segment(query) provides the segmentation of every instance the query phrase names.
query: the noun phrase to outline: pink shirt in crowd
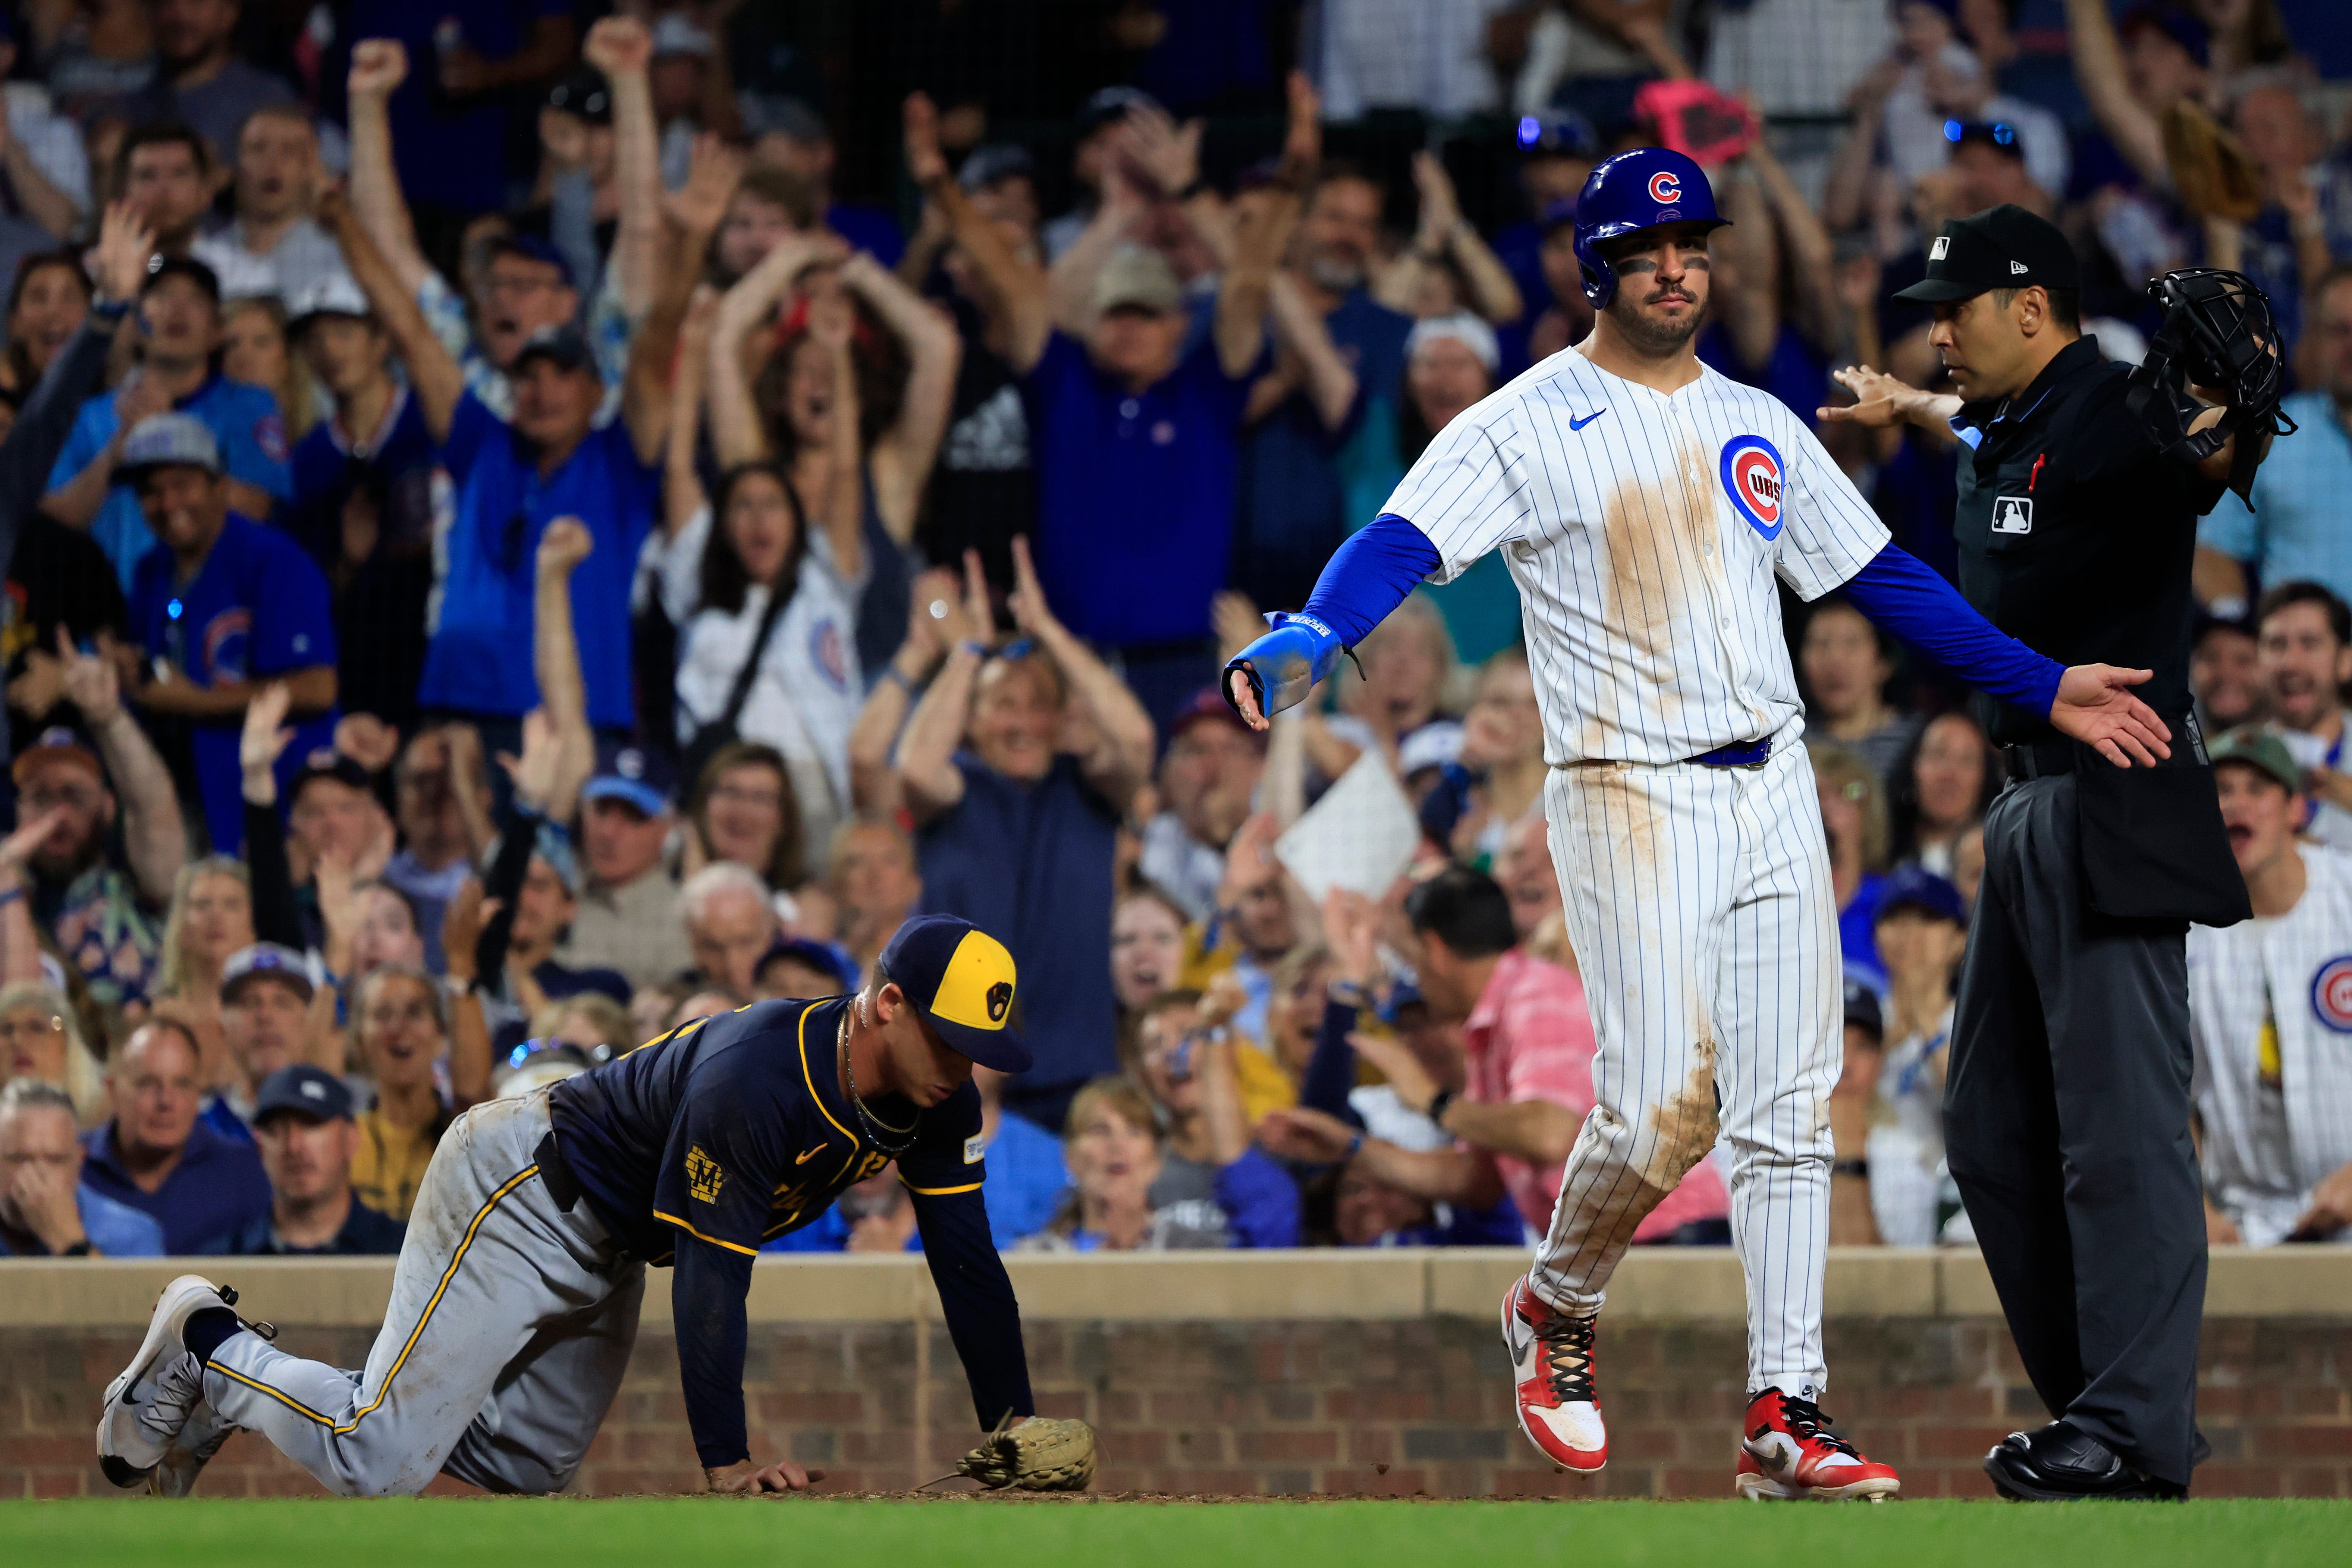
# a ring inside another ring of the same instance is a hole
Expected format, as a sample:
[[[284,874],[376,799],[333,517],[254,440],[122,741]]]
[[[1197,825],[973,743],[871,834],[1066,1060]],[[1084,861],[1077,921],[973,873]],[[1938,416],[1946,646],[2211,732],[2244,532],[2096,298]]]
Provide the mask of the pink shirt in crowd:
[[[1496,1104],[1541,1100],[1566,1106],[1582,1120],[1594,1107],[1591,1067],[1598,1048],[1580,979],[1566,970],[1513,949],[1502,955],[1462,1030],[1468,1074],[1464,1098],[1472,1103]],[[1635,1230],[1635,1243],[1659,1238],[1693,1221],[1727,1216],[1727,1193],[1711,1158],[1697,1164]],[[1538,1232],[1548,1229],[1562,1180],[1564,1163],[1538,1166],[1499,1153],[1494,1157],[1499,1175],[1525,1222]]]

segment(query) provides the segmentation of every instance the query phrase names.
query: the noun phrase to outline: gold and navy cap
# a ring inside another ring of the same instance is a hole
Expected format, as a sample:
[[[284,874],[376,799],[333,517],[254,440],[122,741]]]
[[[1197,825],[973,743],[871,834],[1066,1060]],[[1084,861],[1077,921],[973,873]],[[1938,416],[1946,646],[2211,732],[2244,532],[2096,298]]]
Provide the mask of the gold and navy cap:
[[[977,1064],[1013,1075],[1027,1071],[1032,1064],[1031,1053],[1012,1028],[1016,980],[1014,961],[1002,943],[967,921],[949,915],[922,915],[901,924],[880,956],[879,966],[950,1047]]]

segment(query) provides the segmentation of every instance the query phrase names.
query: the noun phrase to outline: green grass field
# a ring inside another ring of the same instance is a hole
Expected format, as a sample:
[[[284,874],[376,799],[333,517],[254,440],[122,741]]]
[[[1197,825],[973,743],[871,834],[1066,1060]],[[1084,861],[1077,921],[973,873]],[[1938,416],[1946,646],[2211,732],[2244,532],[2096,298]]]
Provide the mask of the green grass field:
[[[583,1568],[772,1562],[961,1568],[1076,1563],[1111,1568],[1229,1568],[1265,1563],[1286,1568],[1585,1568],[1585,1564],[1820,1568],[1881,1563],[1913,1568],[2153,1568],[2157,1565],[2344,1564],[2352,1561],[2352,1502],[2250,1501],[2024,1507],[1989,1503],[1917,1502],[1874,1507],[1759,1506],[1742,1503],[1524,1503],[1363,1501],[1193,1504],[646,1499],[602,1500],[104,1500],[0,1504],[0,1558],[26,1566],[132,1563],[144,1568],[303,1564],[324,1568],[427,1568],[439,1564]]]

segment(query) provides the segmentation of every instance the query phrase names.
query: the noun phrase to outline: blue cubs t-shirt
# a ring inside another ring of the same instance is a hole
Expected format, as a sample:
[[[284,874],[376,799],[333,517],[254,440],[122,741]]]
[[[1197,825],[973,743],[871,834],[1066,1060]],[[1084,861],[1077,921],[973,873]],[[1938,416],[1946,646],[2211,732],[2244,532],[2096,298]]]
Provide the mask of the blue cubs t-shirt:
[[[1050,605],[1063,623],[1084,639],[1128,647],[1208,637],[1211,599],[1225,584],[1233,548],[1242,416],[1249,386],[1262,365],[1236,378],[1224,374],[1212,331],[1196,332],[1170,375],[1138,395],[1097,369],[1078,342],[1055,331],[1025,382],[1034,447],[1037,568]]]
[[[268,389],[229,380],[216,373],[173,407],[204,422],[217,440],[227,474],[283,501],[291,494],[285,427],[274,396]],[[119,481],[111,487],[89,531],[114,564],[127,595],[141,561],[156,542],[130,486]],[[113,439],[119,428],[114,391],[87,400],[49,476],[47,489],[53,491],[78,477]]]
[[[190,582],[176,584],[174,557],[166,547],[153,544],[138,563],[130,597],[131,630],[150,658],[167,657],[184,678],[201,687],[254,680],[338,661],[328,584],[322,573],[293,540],[273,529],[232,512],[210,552]],[[192,752],[207,826],[215,850],[236,854],[243,842],[241,777],[238,757],[241,718],[191,723]],[[281,796],[311,752],[332,745],[332,710],[300,723],[277,766]]]
[[[659,470],[638,458],[624,419],[593,430],[562,466],[543,481],[528,445],[469,391],[461,397],[440,455],[457,492],[455,518],[446,540],[439,604],[419,696],[422,707],[518,718],[540,703],[533,666],[533,593],[536,551],[549,521],[576,516],[593,537],[593,550],[571,578],[572,608],[590,719],[594,725],[625,728],[632,724],[629,600],[638,553],[652,527],[659,497]]]

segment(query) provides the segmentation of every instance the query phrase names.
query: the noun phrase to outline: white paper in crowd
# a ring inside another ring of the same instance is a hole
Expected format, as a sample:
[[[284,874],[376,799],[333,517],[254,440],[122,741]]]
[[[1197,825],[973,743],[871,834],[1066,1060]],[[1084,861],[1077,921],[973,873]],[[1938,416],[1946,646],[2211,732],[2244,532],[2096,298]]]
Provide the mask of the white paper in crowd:
[[[1318,906],[1335,885],[1379,900],[1409,865],[1421,837],[1412,805],[1379,752],[1369,750],[1275,842],[1276,855]]]

